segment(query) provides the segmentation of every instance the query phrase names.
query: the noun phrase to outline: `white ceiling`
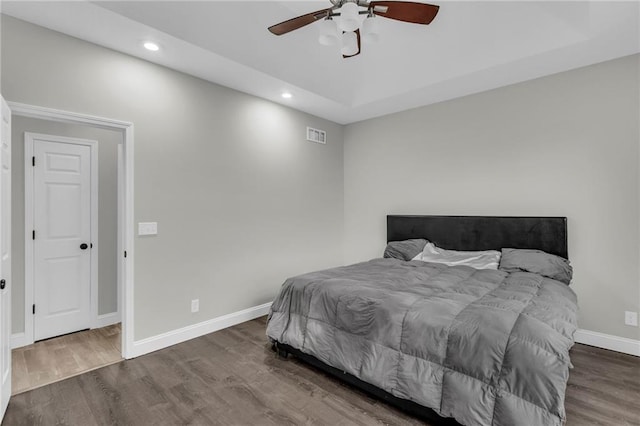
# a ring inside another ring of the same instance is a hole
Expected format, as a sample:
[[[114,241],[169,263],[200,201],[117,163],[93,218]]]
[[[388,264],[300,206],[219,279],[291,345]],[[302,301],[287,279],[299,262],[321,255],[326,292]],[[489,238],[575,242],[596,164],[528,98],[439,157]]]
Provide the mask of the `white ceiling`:
[[[44,2],[2,1],[3,13],[252,94],[344,124],[466,95],[640,52],[640,4],[636,1],[617,2],[559,1],[431,1],[440,5],[440,12],[429,27],[379,18],[381,43],[363,46],[361,56],[343,60],[337,46],[319,46],[317,23],[279,37],[270,34],[266,28],[283,20],[331,6],[328,1],[208,1]],[[141,48],[144,40],[153,40],[161,46],[160,52],[151,53]],[[293,94],[293,99],[283,100],[280,95],[285,89]]]

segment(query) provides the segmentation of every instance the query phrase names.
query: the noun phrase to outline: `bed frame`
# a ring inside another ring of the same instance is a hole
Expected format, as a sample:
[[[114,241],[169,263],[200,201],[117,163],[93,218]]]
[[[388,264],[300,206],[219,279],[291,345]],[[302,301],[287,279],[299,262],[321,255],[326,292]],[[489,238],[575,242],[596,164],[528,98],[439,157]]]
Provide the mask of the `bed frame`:
[[[568,259],[567,234],[567,217],[506,217],[484,216],[436,216],[390,215],[387,218],[387,242],[418,238],[424,238],[445,249],[473,251],[478,250],[499,250],[503,248],[538,249]],[[326,364],[311,355],[306,354],[295,348],[275,341],[272,347],[279,356],[285,358],[290,354],[303,361],[344,382],[378,398],[414,416],[425,420],[434,425],[460,425],[453,419],[441,417],[431,409],[405,399],[399,398],[356,377]]]

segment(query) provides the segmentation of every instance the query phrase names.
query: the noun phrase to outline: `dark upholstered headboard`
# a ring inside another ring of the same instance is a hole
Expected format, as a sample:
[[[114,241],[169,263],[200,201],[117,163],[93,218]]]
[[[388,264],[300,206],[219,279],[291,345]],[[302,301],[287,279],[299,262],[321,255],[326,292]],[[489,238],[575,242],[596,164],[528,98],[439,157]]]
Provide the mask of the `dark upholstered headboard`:
[[[415,238],[424,238],[445,249],[470,251],[481,250],[498,250],[505,248],[539,249],[568,259],[567,238],[567,217],[506,217],[484,216],[431,216],[387,215],[387,241],[398,241]]]

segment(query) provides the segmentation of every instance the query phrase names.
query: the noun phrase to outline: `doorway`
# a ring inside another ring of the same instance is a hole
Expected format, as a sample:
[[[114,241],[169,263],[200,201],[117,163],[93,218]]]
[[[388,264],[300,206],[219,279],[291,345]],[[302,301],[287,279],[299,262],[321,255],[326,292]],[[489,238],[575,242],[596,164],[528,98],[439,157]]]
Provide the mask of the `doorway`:
[[[24,331],[31,336],[24,346],[14,346],[12,353],[12,395],[23,392],[122,360],[120,338],[120,315],[118,303],[118,171],[118,152],[123,140],[121,132],[74,124],[18,116],[13,118],[14,164],[14,268],[18,273],[13,279],[14,332]]]
[[[50,122],[75,125],[86,128],[107,130],[120,136],[116,154],[117,160],[117,210],[115,216],[117,232],[102,232],[100,238],[103,246],[108,235],[115,239],[116,250],[114,254],[115,258],[116,270],[114,279],[118,287],[117,297],[112,301],[117,308],[121,322],[120,345],[122,358],[133,358],[133,253],[133,150],[133,124],[129,122],[24,104],[9,102],[14,118],[33,118]],[[25,325],[23,333],[13,332],[11,340],[14,348],[31,344],[35,341],[32,326]],[[98,312],[97,308],[98,315],[93,317],[91,327],[95,328],[117,323],[109,312]],[[14,315],[14,322],[19,320],[28,321],[34,315]],[[32,305],[26,305],[25,297],[24,311],[18,314],[32,314]],[[94,254],[99,251],[95,243],[91,250],[89,240],[86,252],[93,250]],[[95,297],[91,298],[91,305],[96,304]],[[13,205],[18,204],[15,199]],[[115,208],[116,199],[113,203]]]

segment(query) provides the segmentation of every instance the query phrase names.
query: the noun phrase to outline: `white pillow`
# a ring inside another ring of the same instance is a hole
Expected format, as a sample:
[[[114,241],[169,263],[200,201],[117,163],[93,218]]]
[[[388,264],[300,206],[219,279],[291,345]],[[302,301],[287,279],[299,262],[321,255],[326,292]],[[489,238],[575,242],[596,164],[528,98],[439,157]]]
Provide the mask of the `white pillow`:
[[[501,255],[500,251],[491,250],[483,251],[463,251],[447,250],[440,248],[429,242],[425,247],[419,259],[417,255],[413,260],[420,260],[426,262],[432,262],[445,264],[451,266],[466,265],[478,269],[498,269]]]

